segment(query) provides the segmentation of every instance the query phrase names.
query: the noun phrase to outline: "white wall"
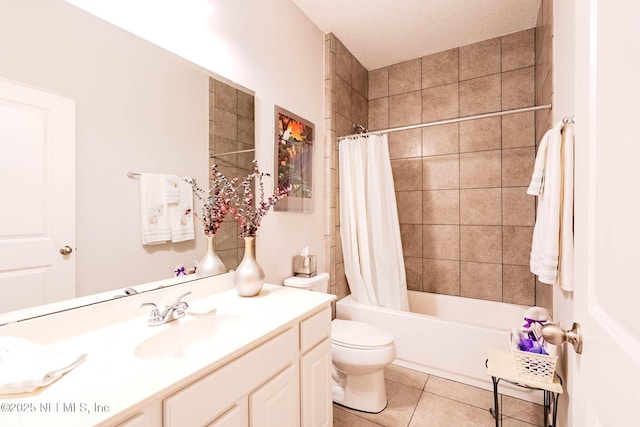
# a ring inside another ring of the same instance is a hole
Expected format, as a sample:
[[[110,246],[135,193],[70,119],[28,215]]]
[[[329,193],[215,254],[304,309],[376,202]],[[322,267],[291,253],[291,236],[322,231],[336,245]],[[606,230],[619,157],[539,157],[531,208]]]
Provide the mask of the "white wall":
[[[554,70],[553,123],[575,114],[575,21],[575,6],[573,0],[556,1],[554,3],[554,23],[553,60]],[[565,329],[570,329],[574,319],[573,295],[554,286],[553,304],[554,322],[559,324]],[[559,371],[567,385],[573,384],[571,360],[573,348],[567,344],[560,347]],[[568,409],[571,398],[571,389],[568,385],[559,402],[558,419],[558,425],[572,425]]]
[[[171,277],[176,264],[192,265],[205,248],[205,240],[143,248],[140,241],[139,181],[127,178],[127,171],[176,173],[206,181],[208,158],[208,76],[197,67],[158,48],[61,0],[0,0],[0,76],[50,90],[76,100],[76,195],[76,228],[77,292],[79,296]]]
[[[290,0],[184,0],[179,2],[167,0],[67,0],[119,26],[249,89],[255,91],[256,103],[256,143],[258,163],[264,171],[274,171],[274,128],[273,109],[276,104],[314,123],[316,132],[313,170],[314,202],[314,214],[271,212],[266,216],[258,233],[257,257],[267,276],[267,281],[277,283],[291,274],[292,257],[306,245],[310,245],[310,253],[318,255],[318,266],[324,266],[323,214],[324,210],[324,178],[323,174],[324,142],[324,35]],[[270,179],[265,188],[274,188]]]

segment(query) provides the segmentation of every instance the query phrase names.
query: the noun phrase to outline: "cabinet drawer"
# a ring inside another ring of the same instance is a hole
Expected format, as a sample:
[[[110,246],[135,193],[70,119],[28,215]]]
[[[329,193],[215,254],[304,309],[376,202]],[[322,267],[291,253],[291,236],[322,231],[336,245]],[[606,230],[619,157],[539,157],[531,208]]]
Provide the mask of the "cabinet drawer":
[[[235,360],[199,380],[164,400],[164,426],[169,427],[201,426],[210,422],[229,408],[242,397],[274,375],[297,357],[298,334],[296,328],[290,329]]]
[[[331,330],[331,310],[329,306],[320,312],[301,322],[300,325],[300,349],[303,354],[317,344],[317,343],[330,336]]]

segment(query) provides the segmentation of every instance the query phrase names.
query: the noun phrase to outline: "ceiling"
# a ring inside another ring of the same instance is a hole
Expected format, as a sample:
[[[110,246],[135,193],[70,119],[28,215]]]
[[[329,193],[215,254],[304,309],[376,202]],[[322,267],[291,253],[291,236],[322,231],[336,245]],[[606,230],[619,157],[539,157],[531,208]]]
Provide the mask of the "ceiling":
[[[292,0],[324,33],[333,32],[366,69],[371,70],[445,50],[535,27],[541,0],[315,0]]]

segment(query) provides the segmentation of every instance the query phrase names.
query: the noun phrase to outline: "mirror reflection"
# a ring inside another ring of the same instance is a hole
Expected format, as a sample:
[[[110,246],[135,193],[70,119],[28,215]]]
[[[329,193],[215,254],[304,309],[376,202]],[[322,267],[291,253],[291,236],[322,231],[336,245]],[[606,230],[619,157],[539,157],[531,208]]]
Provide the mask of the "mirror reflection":
[[[252,92],[178,57],[61,0],[23,0],[3,4],[0,19],[0,77],[4,84],[0,105],[6,106],[7,87],[22,86],[67,102],[72,108],[70,129],[76,143],[69,152],[48,146],[56,139],[51,137],[50,117],[32,113],[41,110],[32,106],[19,113],[13,127],[0,130],[3,152],[8,154],[2,164],[3,177],[11,189],[4,192],[0,220],[0,313],[72,297],[84,297],[98,293],[111,296],[110,291],[167,279],[170,284],[177,264],[192,267],[207,248],[200,224],[195,220],[195,240],[144,246],[141,239],[140,181],[129,177],[126,173],[161,173],[194,178],[200,183],[207,183],[211,164],[218,163],[222,171],[230,176],[245,174],[242,165],[249,165],[254,156],[251,151],[211,158],[212,153],[251,150],[255,145],[253,141],[254,102]],[[216,249],[229,269],[237,265],[239,249],[235,223],[230,222],[218,236]],[[43,216],[52,212],[71,225],[62,235],[48,233],[55,230]],[[10,144],[17,129],[40,129],[29,137],[32,144]],[[62,263],[67,273],[62,279],[45,270],[52,262]],[[33,250],[20,245],[29,238],[39,240],[41,245]],[[32,281],[27,264],[39,271]],[[51,157],[62,161],[52,168]],[[196,276],[190,275],[179,280],[192,280]],[[37,257],[45,251],[44,261]],[[26,228],[36,223],[35,230]]]

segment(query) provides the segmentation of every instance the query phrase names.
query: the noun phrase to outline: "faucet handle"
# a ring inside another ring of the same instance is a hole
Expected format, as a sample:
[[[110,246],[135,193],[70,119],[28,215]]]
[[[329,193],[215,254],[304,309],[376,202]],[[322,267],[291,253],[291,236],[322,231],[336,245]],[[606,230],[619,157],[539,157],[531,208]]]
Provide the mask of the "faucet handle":
[[[189,295],[193,292],[189,291],[185,293],[179,297],[178,298],[176,302],[182,302],[181,300],[188,295]],[[185,303],[186,305],[186,302]]]
[[[149,306],[149,307],[153,307],[152,312],[158,312],[157,304],[148,302],[146,303],[142,303],[140,306],[140,308],[143,308]]]

